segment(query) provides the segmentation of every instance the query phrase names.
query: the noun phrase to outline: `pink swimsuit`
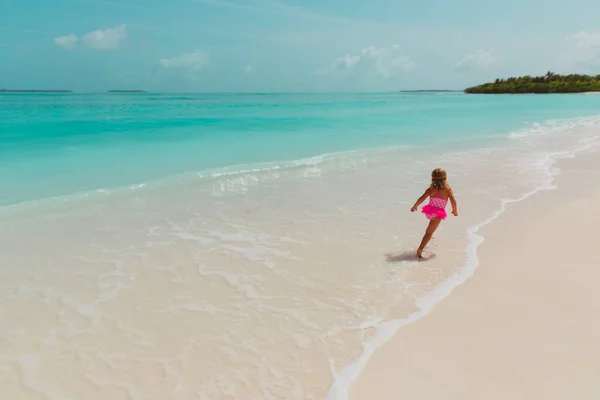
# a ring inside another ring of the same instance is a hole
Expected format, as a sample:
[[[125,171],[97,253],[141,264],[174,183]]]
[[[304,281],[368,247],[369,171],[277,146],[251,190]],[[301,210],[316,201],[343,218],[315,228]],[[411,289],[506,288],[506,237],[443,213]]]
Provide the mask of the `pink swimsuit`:
[[[438,218],[442,220],[446,219],[447,215],[445,208],[448,202],[448,199],[444,199],[439,196],[440,192],[436,190],[435,196],[430,196],[429,202],[430,203],[422,207],[422,213],[429,219]]]

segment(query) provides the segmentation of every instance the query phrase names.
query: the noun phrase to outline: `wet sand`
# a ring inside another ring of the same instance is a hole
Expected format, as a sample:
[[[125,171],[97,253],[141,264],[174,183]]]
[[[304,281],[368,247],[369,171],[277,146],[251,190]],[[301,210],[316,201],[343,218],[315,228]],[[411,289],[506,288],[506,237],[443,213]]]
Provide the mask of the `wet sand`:
[[[600,249],[598,245],[598,228],[600,224],[600,155],[596,153],[560,161],[558,165],[562,172],[555,180],[557,190],[539,192],[524,201],[508,205],[505,213],[498,219],[480,230],[486,241],[477,249],[480,263],[475,275],[434,308],[431,313],[420,320],[399,330],[391,340],[373,354],[361,374],[351,387],[350,400],[413,399],[591,399],[600,397],[600,347],[597,342],[600,335],[600,290]]]

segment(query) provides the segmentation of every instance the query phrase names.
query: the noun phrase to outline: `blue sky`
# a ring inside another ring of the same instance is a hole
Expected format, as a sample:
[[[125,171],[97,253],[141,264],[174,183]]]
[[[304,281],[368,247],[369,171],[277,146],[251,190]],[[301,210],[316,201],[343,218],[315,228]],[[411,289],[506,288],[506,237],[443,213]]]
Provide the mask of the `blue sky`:
[[[197,92],[281,91],[381,91],[405,89],[440,88],[458,89],[502,76],[544,73],[548,69],[562,73],[574,72],[600,74],[600,0],[506,0],[494,3],[474,0],[235,0],[0,0],[0,88],[66,88],[78,91],[102,91],[115,88]]]

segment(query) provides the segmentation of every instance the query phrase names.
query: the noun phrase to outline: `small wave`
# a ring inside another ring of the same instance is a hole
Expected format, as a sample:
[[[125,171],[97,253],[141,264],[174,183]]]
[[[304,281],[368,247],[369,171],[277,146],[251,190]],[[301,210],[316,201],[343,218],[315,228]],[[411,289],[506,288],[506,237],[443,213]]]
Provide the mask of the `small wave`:
[[[93,190],[30,200],[0,206],[0,215],[8,215],[23,209],[30,210],[35,207],[50,205],[72,204],[84,201],[89,201],[102,197],[121,195],[133,191],[154,189],[174,184],[185,185],[190,185],[222,179],[230,181],[223,185],[222,191],[232,192],[243,190],[251,184],[256,185],[265,180],[277,179],[286,174],[292,175],[304,169],[305,174],[295,174],[300,177],[317,176],[324,173],[355,168],[366,162],[377,162],[378,157],[397,153],[401,153],[415,148],[411,146],[389,146],[323,154],[297,160],[235,165],[219,168],[184,173],[167,177],[110,188],[98,188]],[[533,123],[526,128],[509,134],[509,138],[515,140],[526,140],[530,138],[538,138],[572,129],[596,127],[600,125],[600,116],[592,116],[567,119],[551,120],[541,123]],[[251,176],[250,180],[242,179]],[[238,182],[232,181],[238,178]]]
[[[379,156],[405,151],[412,146],[389,146],[389,147],[365,149],[333,153],[327,153],[311,157],[289,161],[276,161],[264,163],[244,164],[193,172],[189,172],[158,179],[109,188],[103,188],[57,196],[42,198],[4,205],[0,207],[0,215],[16,212],[22,209],[50,205],[70,204],[92,200],[102,197],[114,196],[146,189],[154,189],[174,184],[184,185],[205,182],[215,181],[221,179],[232,179],[252,175],[258,176],[255,182],[260,183],[262,177],[267,177],[273,174],[280,174],[291,173],[301,170],[306,170],[313,173],[315,168],[332,167],[328,170],[343,170],[354,167],[368,159],[369,160],[375,159]],[[318,170],[319,174],[324,170]]]
[[[590,117],[584,117],[552,120],[548,120],[542,123],[531,123],[527,128],[510,133],[509,137],[512,139],[521,139],[536,136],[541,136],[564,131],[565,130],[580,127],[592,127],[600,125],[600,116],[592,116]]]

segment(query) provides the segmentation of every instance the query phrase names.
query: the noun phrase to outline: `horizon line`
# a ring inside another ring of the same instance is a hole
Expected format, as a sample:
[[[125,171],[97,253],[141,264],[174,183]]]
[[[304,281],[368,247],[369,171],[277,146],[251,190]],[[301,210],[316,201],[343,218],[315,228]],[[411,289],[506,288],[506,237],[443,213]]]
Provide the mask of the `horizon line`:
[[[418,89],[404,90],[382,91],[333,91],[329,92],[323,91],[236,91],[209,91],[205,92],[167,91],[126,90],[87,91],[77,91],[69,89],[0,89],[0,93],[32,93],[80,94],[162,94],[259,94],[263,95],[276,94],[384,94],[409,93],[460,92],[464,92],[465,89]]]

